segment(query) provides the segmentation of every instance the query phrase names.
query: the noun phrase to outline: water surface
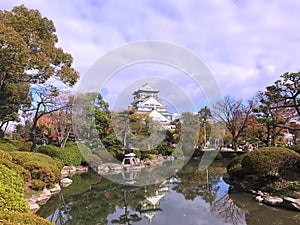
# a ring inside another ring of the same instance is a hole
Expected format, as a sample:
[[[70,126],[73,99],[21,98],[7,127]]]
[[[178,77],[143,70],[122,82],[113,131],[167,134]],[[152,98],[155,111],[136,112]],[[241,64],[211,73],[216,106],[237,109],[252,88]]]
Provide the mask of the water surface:
[[[140,187],[128,186],[115,183],[92,171],[86,174],[77,175],[72,178],[74,182],[71,186],[65,188],[58,194],[52,197],[45,206],[38,211],[39,215],[53,222],[58,225],[71,224],[69,225],[127,224],[142,225],[147,224],[168,225],[166,224],[179,225],[224,225],[228,224],[239,225],[255,225],[259,224],[268,225],[277,225],[281,224],[288,225],[293,225],[300,224],[300,215],[296,212],[260,205],[255,201],[251,195],[240,193],[229,193],[229,186],[223,181],[222,177],[226,170],[226,162],[216,161],[208,168],[203,170],[199,170],[199,161],[195,160],[191,160],[182,170],[166,180],[157,184],[144,187]]]

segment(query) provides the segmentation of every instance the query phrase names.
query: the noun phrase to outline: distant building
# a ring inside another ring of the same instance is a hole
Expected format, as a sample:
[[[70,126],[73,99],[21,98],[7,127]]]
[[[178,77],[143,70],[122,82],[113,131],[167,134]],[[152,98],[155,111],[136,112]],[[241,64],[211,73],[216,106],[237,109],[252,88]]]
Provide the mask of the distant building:
[[[171,122],[172,118],[172,114],[168,112],[167,111],[167,106],[161,103],[161,102],[158,97],[159,92],[160,91],[153,88],[147,83],[143,85],[142,86],[142,87],[137,90],[133,92],[134,99],[132,103],[131,102],[131,107],[134,107],[137,112],[140,113],[149,113],[149,114],[153,119],[153,121],[158,122],[162,124],[168,124]]]

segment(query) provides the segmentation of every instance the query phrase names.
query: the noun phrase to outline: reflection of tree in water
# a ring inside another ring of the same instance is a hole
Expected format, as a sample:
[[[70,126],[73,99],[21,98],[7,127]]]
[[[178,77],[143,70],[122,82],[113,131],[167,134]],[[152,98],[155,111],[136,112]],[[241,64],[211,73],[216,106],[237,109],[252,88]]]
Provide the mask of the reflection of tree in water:
[[[211,209],[214,213],[218,214],[224,221],[224,222],[229,223],[234,225],[238,225],[245,224],[245,215],[246,211],[238,207],[230,197],[228,193],[227,193],[213,202]]]
[[[118,224],[130,224],[141,220],[142,218],[135,212],[141,201],[145,199],[145,194],[150,195],[154,194],[159,185],[155,185],[147,186],[147,190],[143,187],[135,187],[118,184],[104,178],[92,172],[90,173],[72,177],[73,182],[72,185],[67,188],[62,190],[62,192],[52,197],[47,203],[46,207],[42,207],[37,213],[58,225],[78,224],[91,225],[99,224],[104,225],[118,222]],[[118,208],[124,209],[124,213],[120,217],[108,222],[108,216],[115,213]]]
[[[218,184],[224,171],[220,167],[212,166],[203,170],[199,170],[198,167],[199,161],[192,160],[187,164],[185,165],[181,171],[176,174],[176,175],[182,182],[173,188],[177,192],[183,194],[186,200],[193,200],[199,196],[211,205],[216,198],[219,188],[220,188]]]
[[[111,222],[111,223],[116,224],[125,224],[129,225],[133,224],[130,222],[137,222],[143,219],[135,212],[130,213],[130,211],[128,207],[128,201],[127,192],[129,192],[125,189],[123,189],[122,192],[123,192],[124,208],[124,214],[120,215],[118,219],[113,219]]]

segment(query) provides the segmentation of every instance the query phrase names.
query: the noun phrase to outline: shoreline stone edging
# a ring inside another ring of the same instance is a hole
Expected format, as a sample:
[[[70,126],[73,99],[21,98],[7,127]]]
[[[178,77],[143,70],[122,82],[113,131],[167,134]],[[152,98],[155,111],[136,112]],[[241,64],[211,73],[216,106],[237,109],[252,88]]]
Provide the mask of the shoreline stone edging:
[[[30,198],[26,199],[26,200],[29,205],[30,210],[34,213],[36,213],[40,208],[40,206],[46,204],[49,199],[50,199],[52,195],[59,193],[61,190],[61,186],[63,187],[67,187],[72,184],[73,181],[69,178],[76,174],[78,174],[88,172],[88,167],[86,167],[64,166],[62,170],[61,169],[61,174],[62,176],[60,182],[56,184],[53,188],[49,189],[44,189],[41,194],[37,195],[38,194],[33,194]]]
[[[149,168],[154,167],[158,165],[162,165],[163,162],[168,161],[175,160],[171,157],[165,157],[159,156],[155,159],[145,161],[141,161],[139,164],[135,165],[126,165],[114,163],[103,163],[100,165],[99,165],[92,167],[96,172],[103,175],[103,174],[112,173],[119,173],[125,171],[131,171],[140,170],[144,168]]]
[[[282,207],[288,209],[300,212],[300,198],[297,199],[289,197],[282,197],[272,196],[268,193],[260,191],[260,190],[257,191],[253,190],[248,191],[248,192],[255,195],[254,199],[260,203],[263,203],[270,206]]]
[[[232,187],[234,187],[241,191],[249,193],[254,195],[254,199],[260,203],[260,204],[264,204],[275,207],[280,207],[291,210],[300,212],[300,198],[297,199],[286,196],[284,197],[273,196],[266,192],[264,192],[260,190],[250,190],[247,188],[248,184],[249,181],[236,181],[230,177],[231,176],[227,173],[226,172],[223,176],[223,180]]]

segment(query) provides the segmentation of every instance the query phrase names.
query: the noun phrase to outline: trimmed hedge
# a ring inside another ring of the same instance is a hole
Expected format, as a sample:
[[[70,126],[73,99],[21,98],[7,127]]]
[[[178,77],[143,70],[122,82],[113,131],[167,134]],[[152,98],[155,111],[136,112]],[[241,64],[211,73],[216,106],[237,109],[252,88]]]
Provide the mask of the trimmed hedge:
[[[12,188],[18,192],[23,193],[24,189],[24,182],[20,175],[18,174],[14,171],[10,169],[5,166],[0,164],[0,181],[1,183],[6,185]]]
[[[11,212],[5,212],[7,213],[0,213],[0,224],[11,225],[21,224],[24,225],[53,225],[55,224],[47,220],[32,213]]]
[[[76,143],[68,143],[64,148],[60,148],[53,145],[48,145],[39,147],[37,151],[37,152],[56,158],[60,159],[65,165],[72,165],[76,166],[80,165],[83,161],[83,157],[80,150],[78,148]]]
[[[265,147],[244,154],[240,156],[236,157],[231,161],[227,167],[228,174],[232,177],[241,178],[247,175],[254,175],[262,177],[271,176],[269,177],[280,176],[284,176],[287,171],[300,171],[300,155],[292,150],[285,148]]]
[[[244,155],[242,162],[242,169],[246,171],[250,174],[265,175],[272,173],[272,171],[276,171],[281,174],[288,170],[300,170],[296,167],[300,162],[300,155],[293,151],[286,148],[270,148],[262,148],[258,150],[252,151]]]
[[[0,165],[0,214],[2,214],[1,212],[13,211],[22,212],[29,212],[29,207],[26,201],[25,202],[24,191],[24,182],[22,178],[14,171],[10,169],[3,165]]]
[[[8,168],[13,170],[18,174],[22,176],[24,181],[30,180],[31,179],[31,175],[30,172],[23,167],[8,160],[4,159],[0,159],[0,164],[4,165]]]
[[[5,140],[0,140],[0,150],[1,150],[9,152],[16,151],[17,149],[17,148],[11,141]]]
[[[60,171],[57,166],[54,166],[50,164],[39,161],[28,161],[23,164],[23,167],[29,171],[30,171],[32,179],[35,179],[43,181],[47,186],[48,187],[55,183],[58,183],[61,177],[61,175]]]
[[[50,156],[54,158],[59,158],[59,148],[53,145],[43,145],[45,146],[40,146],[37,150],[38,153],[40,153]]]
[[[59,165],[58,161],[53,159],[49,156],[40,153],[24,152],[12,152],[10,153],[13,158],[12,160],[17,164],[21,166],[22,166],[29,171],[30,171],[32,179],[40,179],[46,183],[48,187],[52,184],[56,183],[60,180],[61,176],[61,165]]]
[[[295,145],[289,146],[289,150],[290,149],[300,154],[300,144]]]
[[[46,183],[44,181],[35,179],[32,179],[31,182],[31,188],[32,190],[41,191],[46,187]]]
[[[0,151],[0,159],[5,159],[11,161],[12,161],[12,157],[8,152],[1,150]]]

